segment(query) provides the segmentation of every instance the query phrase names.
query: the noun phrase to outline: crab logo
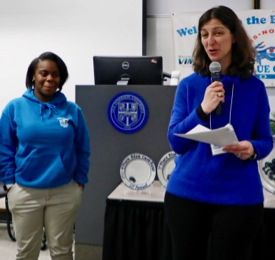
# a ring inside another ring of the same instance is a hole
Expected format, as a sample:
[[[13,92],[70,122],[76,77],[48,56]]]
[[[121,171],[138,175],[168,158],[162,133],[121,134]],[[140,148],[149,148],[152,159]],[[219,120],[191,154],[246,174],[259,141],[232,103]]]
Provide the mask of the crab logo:
[[[262,59],[266,59],[270,61],[275,61],[275,46],[272,46],[265,48],[264,42],[262,42],[257,45],[256,46],[255,48],[257,52],[257,56],[256,59],[259,64],[262,65],[261,63]]]
[[[59,120],[60,124],[60,126],[64,127],[62,128],[67,128],[68,126],[69,119],[60,117],[61,118],[56,118]]]
[[[124,92],[115,96],[109,104],[108,113],[109,120],[115,129],[121,132],[126,133],[132,133],[137,131],[141,129],[145,124],[147,120],[148,116],[148,110],[147,105],[143,99],[135,93],[128,92]]]

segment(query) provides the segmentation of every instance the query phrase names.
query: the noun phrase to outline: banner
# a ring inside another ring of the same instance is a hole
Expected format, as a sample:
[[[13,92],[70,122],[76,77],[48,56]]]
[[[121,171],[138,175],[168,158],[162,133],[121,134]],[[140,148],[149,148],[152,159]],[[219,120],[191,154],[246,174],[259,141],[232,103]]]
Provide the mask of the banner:
[[[248,10],[246,11],[240,11],[236,13],[243,24],[257,52],[255,67],[256,76],[263,81],[266,87],[275,87],[275,10]],[[176,13],[172,15],[173,27],[173,32],[175,65],[175,69],[181,71],[181,78],[193,73],[192,64],[192,54],[198,32],[198,21],[202,13]]]

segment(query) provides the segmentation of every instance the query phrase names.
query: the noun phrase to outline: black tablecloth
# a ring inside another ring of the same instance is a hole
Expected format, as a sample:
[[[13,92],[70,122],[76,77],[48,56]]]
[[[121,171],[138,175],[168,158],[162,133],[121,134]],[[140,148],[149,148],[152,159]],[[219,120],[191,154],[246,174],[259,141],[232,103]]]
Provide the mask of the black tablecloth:
[[[168,229],[165,223],[163,205],[163,203],[153,202],[143,202],[120,200],[107,200],[105,216],[104,236],[103,249],[103,260],[154,260],[152,259],[161,260],[172,259],[172,253]]]
[[[125,200],[121,200],[107,199],[106,204],[103,249],[103,260],[172,260],[172,252],[170,238],[164,215],[163,203],[153,202],[145,202]],[[264,209],[264,219],[261,227],[255,239],[251,253],[251,260],[266,260],[275,259],[275,209]]]
[[[266,208],[265,207],[264,212],[263,222],[257,235],[254,241],[251,257],[252,260],[268,260],[275,259],[275,209],[271,208]]]

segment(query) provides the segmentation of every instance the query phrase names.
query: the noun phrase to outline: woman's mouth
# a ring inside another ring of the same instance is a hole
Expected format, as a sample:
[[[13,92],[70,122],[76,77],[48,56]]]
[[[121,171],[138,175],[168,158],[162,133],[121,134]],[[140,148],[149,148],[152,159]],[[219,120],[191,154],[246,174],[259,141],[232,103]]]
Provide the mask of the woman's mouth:
[[[56,87],[53,85],[45,85],[44,87],[49,89],[54,88]]]
[[[215,54],[219,51],[216,49],[211,49],[207,51],[211,54]]]

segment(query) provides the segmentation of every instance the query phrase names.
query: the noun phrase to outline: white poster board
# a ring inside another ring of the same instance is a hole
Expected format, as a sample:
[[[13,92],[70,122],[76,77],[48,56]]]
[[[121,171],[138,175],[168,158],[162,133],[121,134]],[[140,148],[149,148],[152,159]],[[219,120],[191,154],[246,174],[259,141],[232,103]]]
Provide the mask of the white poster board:
[[[267,87],[275,87],[275,10],[248,10],[246,11],[240,11],[236,12],[242,22],[252,41],[257,51],[257,58],[255,66],[256,75],[264,82]],[[173,20],[173,28],[175,68],[181,71],[181,78],[185,77],[193,72],[192,67],[192,54],[198,31],[197,27],[198,21],[202,13],[175,13],[172,18]]]

